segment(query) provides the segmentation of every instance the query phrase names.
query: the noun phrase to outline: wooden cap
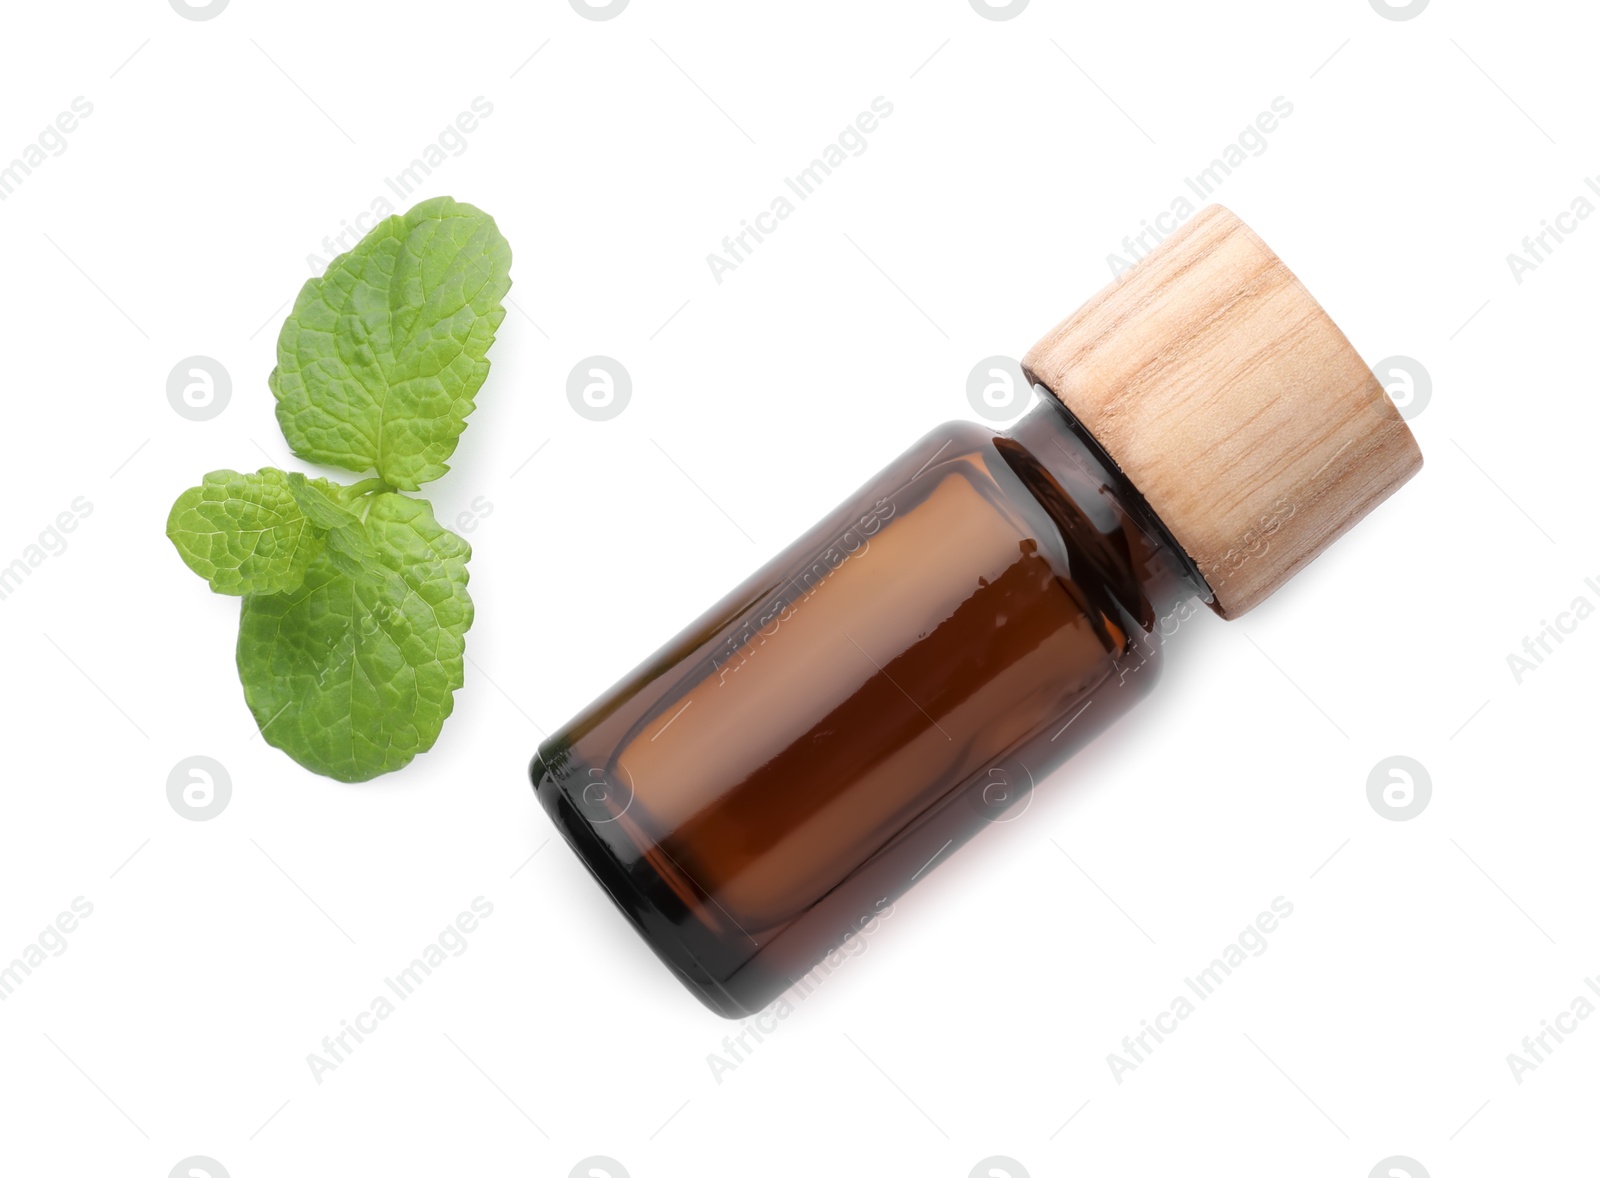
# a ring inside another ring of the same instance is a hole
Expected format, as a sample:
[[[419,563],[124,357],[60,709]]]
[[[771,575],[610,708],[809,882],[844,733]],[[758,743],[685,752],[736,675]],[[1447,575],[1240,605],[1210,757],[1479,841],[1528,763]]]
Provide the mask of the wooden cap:
[[[1215,204],[1206,208],[1037,343],[1022,362],[1026,377],[1051,391],[1096,439],[1207,578],[1216,612],[1233,619],[1257,605],[1419,469],[1421,453],[1393,402],[1344,335],[1279,258],[1233,212]]]

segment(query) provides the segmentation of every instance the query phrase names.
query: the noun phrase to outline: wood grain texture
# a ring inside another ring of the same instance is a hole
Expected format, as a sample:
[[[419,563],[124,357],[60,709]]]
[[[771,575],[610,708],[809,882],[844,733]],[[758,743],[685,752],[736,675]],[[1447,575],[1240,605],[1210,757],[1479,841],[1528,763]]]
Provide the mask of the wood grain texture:
[[[1027,377],[1054,393],[1102,445],[1205,575],[1221,616],[1232,619],[1253,608],[1421,468],[1421,452],[1390,398],[1345,336],[1278,257],[1233,212],[1213,204],[1035,344],[1022,363]]]

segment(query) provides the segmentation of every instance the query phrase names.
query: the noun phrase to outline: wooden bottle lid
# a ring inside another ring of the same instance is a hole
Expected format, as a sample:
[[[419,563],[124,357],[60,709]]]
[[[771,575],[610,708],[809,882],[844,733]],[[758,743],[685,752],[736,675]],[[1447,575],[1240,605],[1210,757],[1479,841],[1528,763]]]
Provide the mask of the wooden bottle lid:
[[[1263,600],[1421,468],[1421,452],[1390,397],[1337,326],[1271,249],[1230,210],[1210,205],[1036,344],[1022,362],[1027,378],[1051,391],[1099,442],[1205,576],[1221,617],[1236,618]]]

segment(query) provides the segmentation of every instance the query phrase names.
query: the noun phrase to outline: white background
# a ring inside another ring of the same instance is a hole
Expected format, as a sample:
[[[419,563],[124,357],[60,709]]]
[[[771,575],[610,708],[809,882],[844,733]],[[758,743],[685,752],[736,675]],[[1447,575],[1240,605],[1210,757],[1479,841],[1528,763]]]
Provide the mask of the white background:
[[[567,1172],[591,1154],[650,1175],[966,1175],[981,1158],[1006,1155],[1011,1173],[1367,1175],[1380,1158],[1406,1154],[1438,1176],[1563,1171],[1592,1162],[1600,1018],[1587,1021],[1518,1085],[1505,1059],[1600,973],[1594,917],[1594,712],[1600,621],[1588,620],[1518,685],[1505,658],[1600,576],[1593,517],[1596,218],[1517,284],[1505,260],[1596,173],[1592,6],[1439,0],[1413,21],[1383,20],[1366,0],[1033,4],[1013,20],[982,20],[966,2],[633,4],[614,21],[582,20],[565,1],[353,4],[239,0],[207,22],[141,2],[10,6],[0,106],[0,161],[20,151],[80,95],[94,112],[0,207],[6,376],[4,565],[81,496],[93,513],[0,607],[8,764],[0,836],[0,960],[18,954],[79,895],[95,910],[0,1007],[0,1171],[161,1176],[190,1154],[215,1158],[232,1176]],[[930,426],[967,415],[966,374],[985,355],[1017,354],[1108,279],[1107,257],[1281,94],[1295,111],[1217,194],[1277,248],[1369,360],[1409,354],[1432,374],[1433,399],[1411,422],[1428,461],[1423,473],[1269,603],[1235,624],[1207,617],[1180,635],[1157,695],[1041,789],[1023,820],[992,829],[919,885],[854,957],[718,1083],[706,1059],[732,1030],[673,983],[552,831],[524,776],[535,744]],[[312,777],[256,736],[232,668],[237,602],[209,594],[162,537],[170,502],[209,469],[297,464],[276,429],[267,386],[278,323],[322,246],[479,95],[494,112],[424,187],[491,210],[515,249],[513,302],[452,473],[426,490],[447,524],[467,512],[476,616],[465,688],[435,750],[396,775],[356,787]],[[495,909],[456,957],[320,1085],[305,1060],[478,895]],[[880,94],[895,111],[821,190],[719,286],[704,260]],[[1115,1082],[1107,1057],[1280,894],[1295,913],[1145,1064]],[[566,373],[595,352],[621,359],[635,381],[628,410],[599,424],[568,407]],[[194,353],[219,359],[235,382],[226,411],[197,424],[168,406],[167,373]],[[1427,766],[1433,801],[1415,820],[1385,821],[1367,801],[1368,771],[1394,753]],[[217,819],[188,822],[167,803],[168,772],[197,753],[227,766],[234,796]]]

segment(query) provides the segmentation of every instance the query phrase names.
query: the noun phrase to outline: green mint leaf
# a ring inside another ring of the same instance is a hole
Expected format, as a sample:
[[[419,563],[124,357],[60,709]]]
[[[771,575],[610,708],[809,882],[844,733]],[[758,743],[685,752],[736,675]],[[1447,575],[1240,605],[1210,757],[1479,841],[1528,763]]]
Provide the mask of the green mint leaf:
[[[358,533],[368,562],[365,577],[351,576],[328,550],[313,557],[302,585],[290,592],[244,598],[236,658],[246,700],[265,739],[314,772],[349,782],[363,781],[400,768],[433,745],[453,706],[453,692],[464,683],[464,638],[474,611],[466,590],[469,544],[437,523],[427,502],[384,492],[365,499],[366,517],[354,528],[335,528],[327,534]]]
[[[325,531],[324,551],[334,567],[352,579],[369,584],[377,584],[381,580],[376,571],[380,565],[357,515],[342,505],[362,492],[360,487],[345,487],[319,479],[308,479],[297,471],[287,475],[289,491],[308,520]]]
[[[441,196],[383,221],[349,252],[335,259],[323,275],[305,283],[279,336],[276,368],[268,380],[277,402],[277,419],[294,453],[305,460],[360,471],[374,470],[390,487],[412,491],[443,474],[490,367],[485,356],[506,313],[501,302],[510,287],[511,250],[490,216],[471,206]]]
[[[186,564],[220,594],[280,593],[295,589],[303,582],[309,565],[323,547],[323,533],[304,515],[290,484],[293,477],[273,468],[265,468],[251,475],[222,469],[205,475],[201,484],[180,494],[168,517],[167,534]]]
[[[313,525],[325,531],[339,528],[360,525],[359,516],[345,508],[340,500],[348,489],[321,479],[310,479],[298,472],[288,472],[285,477],[287,490],[302,513]]]

